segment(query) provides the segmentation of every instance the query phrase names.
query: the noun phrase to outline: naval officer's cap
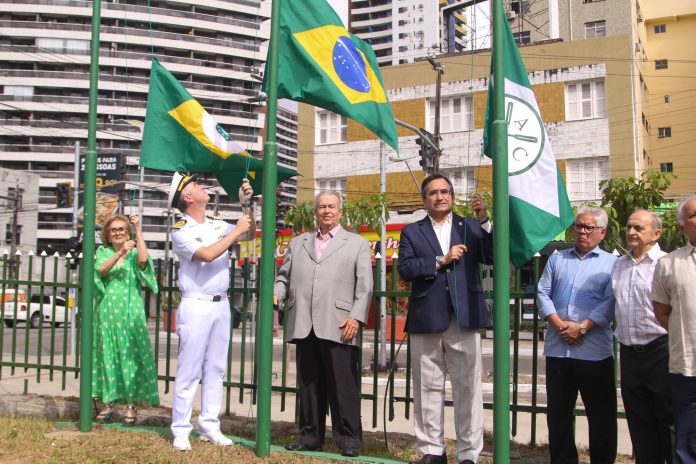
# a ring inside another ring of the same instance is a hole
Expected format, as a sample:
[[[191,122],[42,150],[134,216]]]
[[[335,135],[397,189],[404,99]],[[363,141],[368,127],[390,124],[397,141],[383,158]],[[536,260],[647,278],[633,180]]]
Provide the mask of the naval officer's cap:
[[[197,175],[193,174],[194,175],[183,174],[175,171],[172,180],[168,200],[168,204],[172,207],[176,208],[182,191],[188,184],[197,180]]]

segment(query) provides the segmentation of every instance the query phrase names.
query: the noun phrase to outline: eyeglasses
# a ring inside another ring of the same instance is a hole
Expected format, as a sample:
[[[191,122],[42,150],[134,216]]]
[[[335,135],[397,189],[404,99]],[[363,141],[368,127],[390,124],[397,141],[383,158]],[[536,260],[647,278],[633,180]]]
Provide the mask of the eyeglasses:
[[[575,230],[579,232],[584,232],[588,234],[594,233],[593,232],[597,229],[603,229],[603,227],[589,225],[574,223],[573,225]]]
[[[428,191],[427,194],[428,197],[435,197],[438,193],[443,196],[451,195],[452,191],[453,190],[444,188],[442,189],[437,189]]]
[[[121,234],[127,233],[126,232],[128,229],[122,227],[120,228],[111,228],[107,231],[112,235]]]

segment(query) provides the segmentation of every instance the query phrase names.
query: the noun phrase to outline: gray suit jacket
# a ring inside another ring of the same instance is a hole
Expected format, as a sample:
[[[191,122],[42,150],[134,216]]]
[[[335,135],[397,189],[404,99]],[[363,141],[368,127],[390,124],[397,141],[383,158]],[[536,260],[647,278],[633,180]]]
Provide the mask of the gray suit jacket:
[[[286,340],[290,341],[304,339],[309,335],[312,327],[317,338],[357,345],[357,336],[350,342],[342,341],[339,326],[347,317],[351,317],[364,324],[368,315],[373,287],[372,267],[369,242],[364,238],[341,228],[331,241],[319,260],[315,258],[315,243],[316,231],[305,233],[293,239],[288,246],[286,255],[275,281],[274,292],[281,303],[287,296],[288,304],[288,318],[286,332]]]

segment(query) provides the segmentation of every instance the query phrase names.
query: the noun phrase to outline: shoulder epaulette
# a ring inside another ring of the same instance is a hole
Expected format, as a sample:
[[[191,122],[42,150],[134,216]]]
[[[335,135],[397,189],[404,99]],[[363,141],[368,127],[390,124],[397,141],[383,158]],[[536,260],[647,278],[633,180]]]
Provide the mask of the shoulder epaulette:
[[[172,227],[172,229],[177,230],[182,228],[188,222],[184,219],[182,219],[175,223]]]

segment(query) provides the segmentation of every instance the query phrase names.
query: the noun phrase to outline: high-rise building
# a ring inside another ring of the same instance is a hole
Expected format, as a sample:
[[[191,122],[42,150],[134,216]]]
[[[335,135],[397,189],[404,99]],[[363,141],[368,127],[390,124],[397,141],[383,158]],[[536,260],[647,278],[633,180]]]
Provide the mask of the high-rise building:
[[[171,174],[148,169],[140,172],[138,162],[141,133],[138,121],[144,121],[151,56],[155,56],[191,93],[232,137],[254,154],[261,153],[264,120],[257,103],[261,84],[250,76],[264,67],[270,30],[270,2],[257,0],[188,1],[181,0],[103,0],[101,4],[101,23],[97,128],[97,155],[114,155],[121,158],[121,212],[137,211],[142,201],[145,239],[152,250],[162,250],[166,234],[166,200]],[[40,174],[38,202],[23,207],[39,210],[36,247],[40,251],[50,245],[59,246],[72,236],[72,208],[56,207],[56,184],[73,181],[75,165],[75,145],[79,142],[82,154],[87,149],[87,132],[92,1],[8,1],[0,3],[0,167]],[[239,212],[223,194],[217,207],[222,216],[233,217]]]
[[[356,35],[369,43],[373,48],[380,65],[394,65],[412,62],[416,59],[446,50],[449,45],[451,50],[458,51],[466,49],[468,31],[465,24],[466,18],[462,10],[452,11],[452,15],[444,15],[441,9],[462,1],[459,0],[351,0],[349,4],[349,30]],[[445,16],[448,20],[444,21]]]

